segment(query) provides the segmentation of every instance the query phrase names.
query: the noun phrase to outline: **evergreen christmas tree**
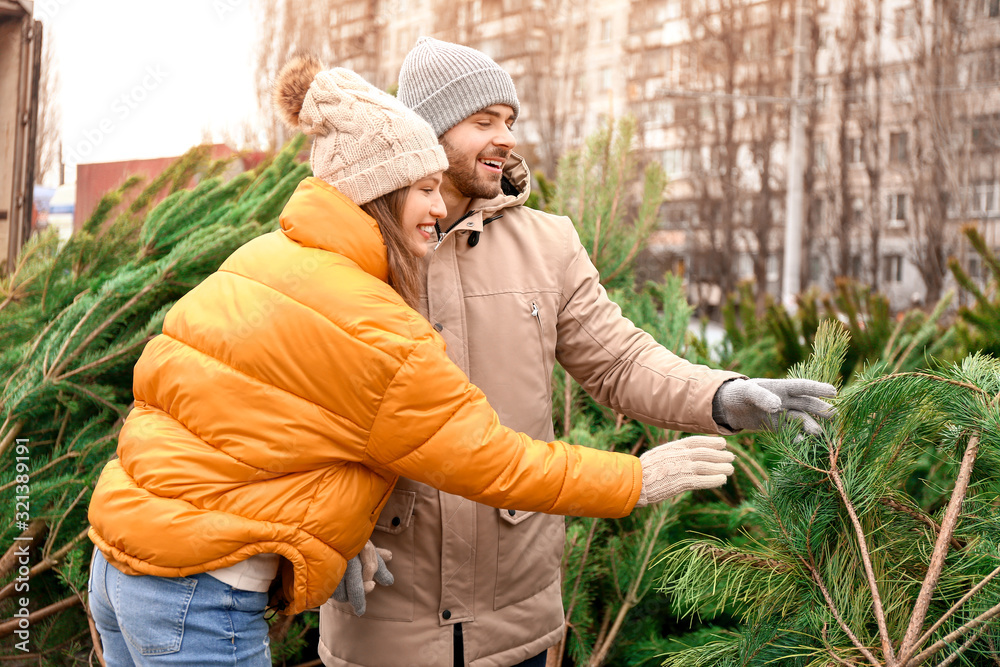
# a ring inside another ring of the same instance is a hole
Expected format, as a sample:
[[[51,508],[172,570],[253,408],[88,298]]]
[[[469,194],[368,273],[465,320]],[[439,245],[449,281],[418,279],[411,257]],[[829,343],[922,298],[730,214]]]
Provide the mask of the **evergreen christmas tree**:
[[[989,271],[985,286],[981,286],[978,281],[968,274],[956,258],[949,259],[949,266],[958,284],[972,295],[974,302],[959,309],[961,324],[956,327],[959,341],[969,349],[977,349],[996,357],[1000,357],[1000,289],[1000,260],[988,246],[985,239],[976,227],[970,225],[963,230],[973,249],[977,253],[980,265]]]
[[[740,619],[741,627],[691,637],[691,646],[668,653],[664,666],[737,665],[878,665],[908,667],[923,664],[997,664],[1000,641],[1000,472],[1000,361],[975,354],[958,364],[944,365],[934,371],[891,373],[884,362],[868,368],[837,400],[838,413],[819,437],[803,436],[793,426],[763,437],[780,458],[756,496],[745,508],[744,536],[728,540],[693,539],[672,546],[657,560],[662,585],[678,612],[713,618],[730,614]],[[814,355],[792,371],[791,376],[834,382],[849,346],[846,335],[830,322],[817,332]],[[937,474],[926,480],[914,475],[927,457],[934,457]]]

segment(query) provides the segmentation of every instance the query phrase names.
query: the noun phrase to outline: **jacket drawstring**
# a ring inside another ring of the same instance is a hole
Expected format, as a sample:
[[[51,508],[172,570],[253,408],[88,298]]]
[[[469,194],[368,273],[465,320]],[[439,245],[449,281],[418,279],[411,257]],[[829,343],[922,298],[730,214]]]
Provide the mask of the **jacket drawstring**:
[[[474,247],[478,244],[480,237],[480,231],[473,231],[469,237],[468,244],[470,247]],[[503,217],[503,214],[499,214],[486,219],[483,222],[483,227],[498,219]]]
[[[457,226],[466,219],[477,212],[477,210],[470,210],[453,223],[442,233],[439,222],[435,222],[435,226],[438,234],[438,241],[435,247],[435,251],[439,247],[444,238]],[[474,231],[469,235],[468,245],[473,248],[478,244],[480,237],[480,231]],[[483,222],[483,227],[498,219],[503,217],[502,213],[486,218]]]

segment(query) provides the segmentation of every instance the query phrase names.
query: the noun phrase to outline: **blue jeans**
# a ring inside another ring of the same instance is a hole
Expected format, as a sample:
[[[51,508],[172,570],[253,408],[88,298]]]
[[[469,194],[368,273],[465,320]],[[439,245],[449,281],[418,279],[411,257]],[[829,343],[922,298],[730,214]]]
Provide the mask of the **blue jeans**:
[[[125,575],[109,564],[99,550],[95,550],[88,589],[90,610],[101,638],[106,664],[110,667],[177,665],[271,667],[267,624],[263,615],[268,598],[267,594],[236,589],[206,574],[175,578]]]

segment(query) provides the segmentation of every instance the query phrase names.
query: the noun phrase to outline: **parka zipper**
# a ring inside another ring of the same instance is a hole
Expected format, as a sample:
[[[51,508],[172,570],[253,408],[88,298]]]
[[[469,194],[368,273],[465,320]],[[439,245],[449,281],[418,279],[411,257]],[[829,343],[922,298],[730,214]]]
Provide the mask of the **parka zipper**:
[[[540,312],[536,302],[532,301],[531,304],[531,316],[536,319],[540,349],[544,360],[545,352],[544,339],[542,325],[540,318]]]

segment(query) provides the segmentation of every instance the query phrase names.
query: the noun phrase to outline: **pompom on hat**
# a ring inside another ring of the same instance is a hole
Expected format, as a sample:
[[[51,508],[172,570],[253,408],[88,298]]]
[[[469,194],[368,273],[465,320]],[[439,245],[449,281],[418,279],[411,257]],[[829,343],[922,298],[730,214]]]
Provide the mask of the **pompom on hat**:
[[[446,155],[430,125],[392,96],[374,87],[353,71],[342,68],[325,70],[317,59],[307,56],[293,58],[282,69],[274,84],[274,104],[286,124],[313,137],[310,162],[314,175],[333,186],[359,205],[409,185],[432,174],[446,170],[448,166]]]
[[[438,137],[469,116],[495,104],[503,104],[513,108],[515,120],[519,113],[519,103],[514,84],[509,74],[487,55],[473,48],[422,36],[405,58],[400,71],[397,95],[400,101],[430,123]]]

